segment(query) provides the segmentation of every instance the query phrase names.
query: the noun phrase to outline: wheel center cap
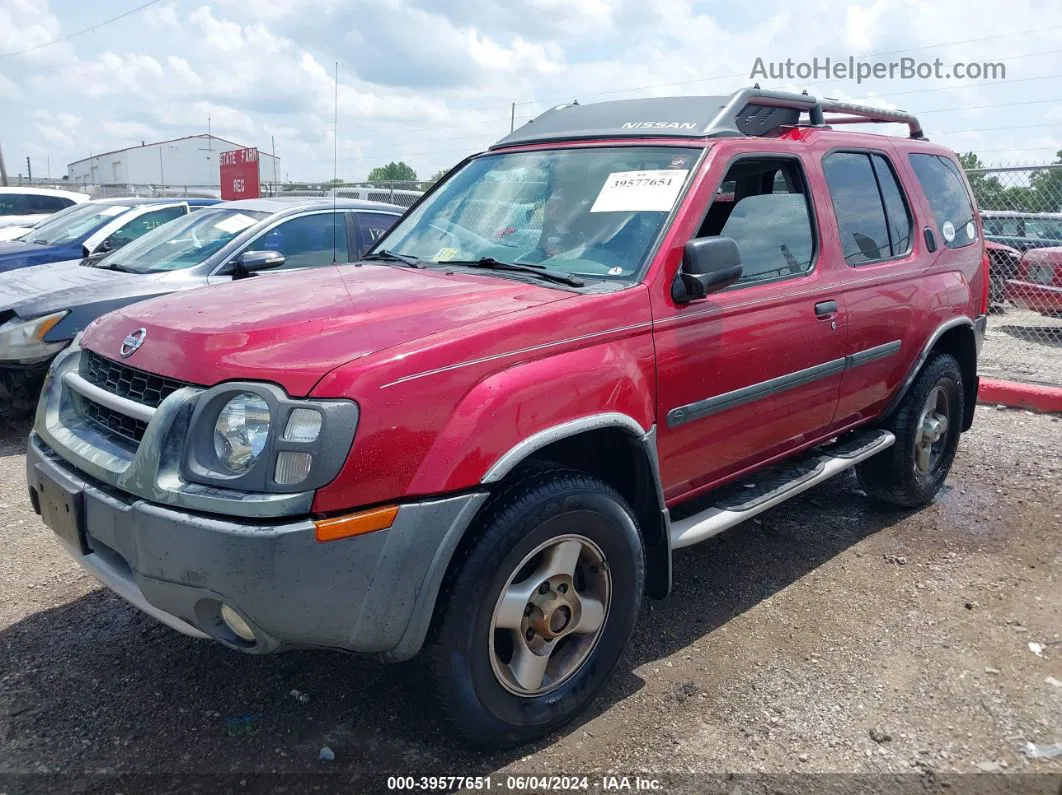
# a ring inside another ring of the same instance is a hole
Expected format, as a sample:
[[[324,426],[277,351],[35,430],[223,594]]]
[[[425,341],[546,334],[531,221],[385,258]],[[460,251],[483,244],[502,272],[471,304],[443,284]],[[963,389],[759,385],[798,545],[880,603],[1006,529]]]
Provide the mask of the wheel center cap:
[[[549,626],[551,631],[556,634],[562,632],[569,624],[571,617],[571,610],[567,605],[563,605],[552,612],[549,618]]]

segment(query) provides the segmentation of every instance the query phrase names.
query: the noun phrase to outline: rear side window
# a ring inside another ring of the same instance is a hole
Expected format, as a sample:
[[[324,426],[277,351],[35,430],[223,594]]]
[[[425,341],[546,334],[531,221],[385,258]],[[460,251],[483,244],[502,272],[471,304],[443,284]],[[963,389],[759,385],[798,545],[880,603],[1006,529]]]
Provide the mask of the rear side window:
[[[911,217],[900,185],[888,160],[878,153],[837,152],[824,157],[823,167],[832,200],[842,242],[845,259],[849,265],[857,266],[900,256],[909,251],[911,240]]]
[[[53,213],[63,209],[73,203],[72,201],[58,197],[39,195],[34,195],[29,197],[30,213],[35,214]]]
[[[890,163],[882,154],[873,153],[871,159],[880,189],[885,210],[891,248],[893,256],[899,256],[907,253],[911,246],[911,232],[912,224],[910,212],[900,184]]]
[[[926,154],[910,154],[910,162],[925,194],[934,217],[936,231],[942,238],[946,247],[952,249],[970,245],[977,239],[973,205],[956,166],[948,158]]]

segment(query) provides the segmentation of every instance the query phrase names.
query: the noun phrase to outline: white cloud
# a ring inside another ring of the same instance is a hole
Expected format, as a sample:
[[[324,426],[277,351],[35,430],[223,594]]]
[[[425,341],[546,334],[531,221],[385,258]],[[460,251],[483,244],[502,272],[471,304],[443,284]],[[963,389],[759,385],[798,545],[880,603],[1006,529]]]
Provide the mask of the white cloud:
[[[682,0],[463,0],[360,0],[215,0],[209,5],[168,1],[71,41],[0,61],[0,95],[5,149],[66,162],[136,140],[205,132],[208,118],[215,133],[268,151],[272,135],[289,176],[317,181],[332,176],[333,63],[339,60],[339,170],[347,178],[362,177],[377,164],[404,157],[425,175],[487,145],[509,131],[510,102],[517,102],[517,124],[558,102],[577,98],[582,102],[656,95],[725,93],[752,82],[748,77],[754,58],[804,60],[905,50],[880,59],[1002,60],[1012,81],[995,86],[938,81],[793,81],[789,88],[891,107],[936,111],[923,119],[929,136],[954,146],[981,146],[986,162],[1024,152],[1029,159],[1049,159],[1062,144],[1059,129],[1025,127],[1059,121],[1057,103],[972,109],[1056,97],[1055,80],[1030,81],[1026,78],[1062,73],[1062,55],[1045,51],[1062,49],[1062,7],[1037,0],[1010,0],[1003,20],[994,0],[807,0],[798,8],[782,0],[770,0],[750,6]],[[74,32],[86,19],[61,13],[47,0],[0,0],[0,52],[34,46]],[[104,18],[129,9],[117,0],[92,4],[92,18]],[[966,133],[962,130],[1010,125],[1006,132]],[[72,127],[63,112],[79,119]]]

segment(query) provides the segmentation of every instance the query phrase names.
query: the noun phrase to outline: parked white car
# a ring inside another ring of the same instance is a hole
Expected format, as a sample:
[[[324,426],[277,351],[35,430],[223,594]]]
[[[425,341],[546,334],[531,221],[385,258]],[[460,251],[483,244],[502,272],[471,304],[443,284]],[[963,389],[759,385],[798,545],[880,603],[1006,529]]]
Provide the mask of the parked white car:
[[[31,227],[43,218],[73,205],[85,202],[91,198],[88,194],[63,190],[27,187],[0,187],[0,229],[11,226],[24,227]]]

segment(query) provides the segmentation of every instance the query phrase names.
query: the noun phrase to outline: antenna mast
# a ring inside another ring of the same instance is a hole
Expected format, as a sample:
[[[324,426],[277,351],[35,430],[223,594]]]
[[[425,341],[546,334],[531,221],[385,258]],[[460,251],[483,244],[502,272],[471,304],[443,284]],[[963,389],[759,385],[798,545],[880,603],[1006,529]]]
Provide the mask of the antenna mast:
[[[337,243],[337,214],[338,156],[338,61],[335,62],[334,113],[334,155],[332,188],[333,196],[333,263],[337,263],[337,253],[336,249]]]

